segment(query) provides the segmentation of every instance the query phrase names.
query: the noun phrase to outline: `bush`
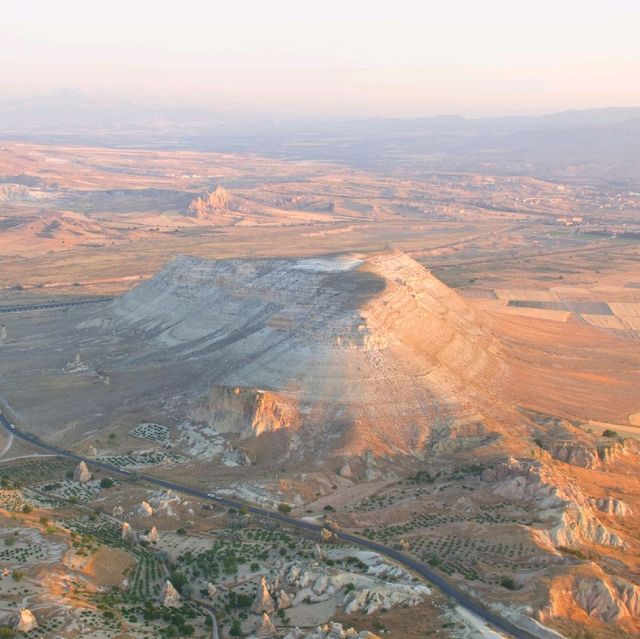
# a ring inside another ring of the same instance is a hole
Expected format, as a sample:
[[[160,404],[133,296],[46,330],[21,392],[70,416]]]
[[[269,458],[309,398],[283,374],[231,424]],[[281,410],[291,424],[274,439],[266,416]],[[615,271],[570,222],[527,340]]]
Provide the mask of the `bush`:
[[[101,479],[100,483],[100,487],[104,489],[106,489],[110,488],[114,485],[114,481],[110,478],[109,477],[105,477]]]
[[[514,580],[510,577],[503,577],[500,582],[500,585],[505,588],[510,590],[514,590],[516,589],[516,585]]]
[[[25,504],[22,508],[22,512],[25,514],[29,514],[31,513],[33,509],[32,508],[29,504]]]
[[[281,503],[278,505],[278,509],[282,514],[287,514],[291,512],[292,508],[289,504],[285,503]]]
[[[602,432],[603,437],[612,438],[617,438],[619,434],[615,431],[610,429],[606,429]]]
[[[235,619],[234,619],[231,625],[231,627],[229,633],[231,636],[238,637],[242,634],[241,627],[239,620]]]

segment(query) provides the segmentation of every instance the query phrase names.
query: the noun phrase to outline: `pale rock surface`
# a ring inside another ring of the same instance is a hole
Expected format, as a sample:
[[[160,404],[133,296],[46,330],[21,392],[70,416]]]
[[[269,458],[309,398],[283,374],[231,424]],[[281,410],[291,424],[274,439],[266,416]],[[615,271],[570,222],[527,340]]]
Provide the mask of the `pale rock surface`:
[[[276,634],[276,629],[271,620],[266,611],[258,621],[256,625],[255,636],[259,638],[272,636]]]
[[[592,510],[590,501],[574,486],[566,482],[547,465],[539,461],[522,461],[511,458],[504,463],[484,471],[482,477],[484,481],[495,484],[492,493],[513,501],[533,501],[539,514],[547,522],[549,541],[556,546],[573,546],[585,543],[590,543],[620,547],[626,545],[620,535],[604,526],[597,518]]]
[[[632,511],[626,503],[619,499],[611,497],[605,497],[596,500],[592,500],[592,502],[599,511],[619,517],[624,517],[630,515]]]
[[[137,537],[135,531],[131,527],[129,523],[125,521],[122,523],[121,534],[122,539],[128,541],[136,541]]]
[[[76,467],[74,471],[74,480],[79,482],[86,483],[88,482],[93,478],[85,462],[81,461]]]
[[[153,515],[153,509],[151,505],[146,501],[142,501],[136,509],[135,514],[142,517],[149,517]]]
[[[352,471],[350,466],[347,462],[340,467],[338,474],[342,477],[345,478],[351,478],[352,476]]]
[[[159,540],[159,534],[157,528],[153,526],[147,535],[147,541],[151,543],[157,543]]]
[[[334,569],[329,572],[325,565],[293,562],[282,566],[276,580],[295,594],[290,598],[294,607],[307,599],[312,602],[324,601],[336,595],[341,594],[340,604],[346,612],[364,611],[367,615],[384,608],[389,609],[397,605],[408,606],[418,605],[430,591],[427,587],[419,583],[409,583],[387,582],[377,577]],[[348,584],[355,586],[355,591],[344,592]]]
[[[180,595],[171,582],[168,579],[165,583],[162,593],[162,605],[166,607],[181,607],[181,597]]]
[[[112,515],[115,517],[122,517],[124,514],[124,509],[121,505],[117,505],[113,507],[112,511]]]
[[[16,619],[14,626],[16,631],[26,633],[37,628],[38,624],[37,620],[33,613],[27,608],[22,608],[19,612]]]
[[[277,596],[277,609],[286,609],[291,607],[292,603],[291,599],[288,594],[284,590],[280,590]]]
[[[379,636],[365,630],[357,633],[354,628],[350,627],[346,629],[339,623],[333,622],[320,626],[309,632],[302,631],[301,629],[297,628],[285,635],[284,639],[380,639]]]
[[[207,587],[207,592],[209,597],[213,597],[217,594],[218,590],[216,586],[212,583],[208,583],[206,589]]]
[[[267,586],[266,576],[262,576],[260,582],[259,588],[253,603],[251,607],[251,611],[257,614],[266,613],[270,614],[276,610],[276,606]]]

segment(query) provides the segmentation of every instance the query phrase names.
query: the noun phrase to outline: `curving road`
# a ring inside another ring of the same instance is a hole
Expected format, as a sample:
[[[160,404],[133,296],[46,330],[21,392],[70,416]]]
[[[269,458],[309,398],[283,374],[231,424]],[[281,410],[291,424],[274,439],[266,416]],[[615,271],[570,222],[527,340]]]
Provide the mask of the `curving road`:
[[[18,430],[0,412],[0,423],[15,437],[48,451],[77,462],[84,461],[87,465],[116,474],[134,476],[149,483],[221,505],[238,509],[244,509],[251,513],[272,519],[287,525],[319,534],[324,527],[308,521],[291,517],[280,512],[258,507],[203,491],[192,487],[179,484],[150,475],[123,470],[115,466],[84,457],[46,443],[32,435]],[[332,530],[336,537],[342,540],[376,552],[401,564],[430,582],[461,606],[492,625],[498,630],[509,635],[515,639],[539,639],[535,635],[515,625],[451,583],[441,574],[409,555],[397,550],[362,537],[337,530]]]
[[[99,297],[101,298],[82,299],[74,301],[47,302],[43,303],[36,303],[28,305],[0,307],[0,313],[16,313],[37,310],[57,309],[75,306],[107,302],[113,300],[113,297]]]

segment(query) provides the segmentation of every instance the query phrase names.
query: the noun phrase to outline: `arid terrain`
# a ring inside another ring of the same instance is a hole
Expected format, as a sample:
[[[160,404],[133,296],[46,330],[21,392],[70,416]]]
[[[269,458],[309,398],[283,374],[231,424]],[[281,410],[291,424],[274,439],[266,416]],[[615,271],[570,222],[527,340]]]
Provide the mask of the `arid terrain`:
[[[407,554],[530,636],[546,639],[632,638],[640,634],[640,191],[632,162],[623,178],[567,161],[542,171],[531,157],[524,167],[479,153],[474,166],[392,152],[377,164],[310,153],[125,148],[7,140],[0,142],[0,398],[3,414],[14,426],[0,429],[0,623],[43,637],[264,637],[352,639],[448,637],[485,639],[508,636],[397,561],[334,536],[338,530]],[[323,530],[306,532],[241,507],[231,508],[148,481],[151,477],[315,523]],[[80,456],[73,461],[39,447],[37,441]]]

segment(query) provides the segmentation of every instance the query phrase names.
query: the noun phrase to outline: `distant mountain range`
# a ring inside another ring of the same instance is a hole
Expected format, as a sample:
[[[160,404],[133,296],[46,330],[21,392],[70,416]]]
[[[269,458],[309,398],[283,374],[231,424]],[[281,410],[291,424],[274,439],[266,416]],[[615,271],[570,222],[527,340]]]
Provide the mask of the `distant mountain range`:
[[[61,92],[47,96],[0,101],[0,137],[43,142],[233,152],[252,152],[270,156],[337,161],[360,167],[389,170],[460,170],[531,174],[546,177],[561,175],[599,177],[636,182],[640,175],[640,107],[574,110],[540,116],[516,116],[470,119],[457,115],[404,119],[313,119],[224,114],[199,107],[138,104],[132,102],[100,100],[71,92]]]

